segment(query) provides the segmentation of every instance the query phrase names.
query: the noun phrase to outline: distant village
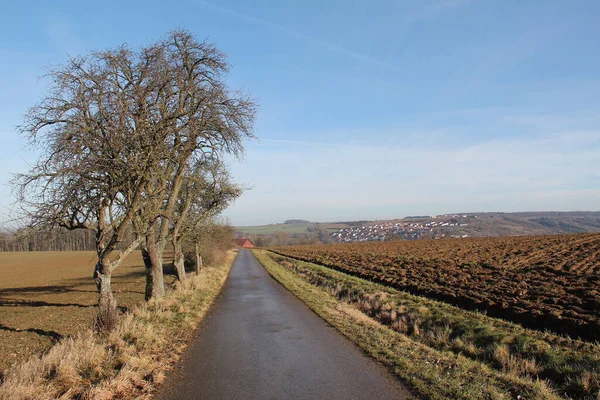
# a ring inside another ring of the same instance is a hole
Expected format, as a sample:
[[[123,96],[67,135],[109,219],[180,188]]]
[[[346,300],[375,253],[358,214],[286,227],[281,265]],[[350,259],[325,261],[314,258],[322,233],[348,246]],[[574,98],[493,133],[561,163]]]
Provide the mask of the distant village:
[[[457,213],[432,216],[427,215],[409,216],[404,218],[376,221],[344,221],[321,223],[304,220],[287,220],[283,223],[249,227],[237,231],[236,238],[248,238],[255,246],[306,245],[320,243],[339,243],[396,240],[408,240],[499,236],[515,236],[584,232],[600,232],[600,212],[527,212],[511,213],[495,212],[477,213]],[[0,247],[2,244],[2,238],[0,234]]]
[[[356,227],[343,228],[331,233],[332,240],[340,243],[370,241],[382,241],[394,239],[414,240],[428,238],[436,239],[446,237],[463,238],[470,235],[457,233],[457,227],[468,227],[468,218],[477,218],[477,216],[464,214],[446,214],[435,216],[422,216],[408,217],[401,221],[397,222],[385,222]]]

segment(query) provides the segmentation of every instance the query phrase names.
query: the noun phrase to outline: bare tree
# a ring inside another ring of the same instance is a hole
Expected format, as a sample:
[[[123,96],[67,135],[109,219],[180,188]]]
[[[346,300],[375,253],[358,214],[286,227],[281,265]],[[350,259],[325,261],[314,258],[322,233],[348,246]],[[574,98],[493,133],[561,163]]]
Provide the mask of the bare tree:
[[[198,164],[185,178],[172,220],[170,235],[174,251],[174,266],[178,280],[185,280],[184,255],[182,246],[184,241],[194,238],[194,233],[200,230],[201,225],[220,213],[234,200],[241,195],[243,188],[232,182],[228,172],[221,162],[213,159],[207,164]],[[195,263],[198,265],[198,251]],[[194,247],[199,247],[197,242]]]
[[[0,252],[8,252],[19,251],[23,252],[32,251],[74,251],[95,250],[95,236],[93,232],[88,230],[77,230],[73,231],[58,227],[49,231],[42,232],[21,227],[9,230],[0,228]],[[130,244],[125,241],[122,246]]]
[[[229,71],[225,56],[210,43],[200,42],[186,31],[175,31],[158,44],[161,50],[156,61],[161,67],[163,81],[151,114],[156,116],[164,127],[159,133],[159,139],[153,144],[158,157],[154,164],[152,188],[153,193],[149,196],[150,202],[145,220],[150,222],[145,233],[144,251],[147,270],[146,298],[163,296],[164,290],[162,260],[165,247],[169,242],[180,192],[184,186],[186,173],[196,165],[205,163],[207,159],[221,159],[226,153],[236,157],[242,155],[244,138],[253,138],[252,131],[256,105],[252,99],[240,92],[233,92],[224,84],[224,75]]]
[[[250,98],[242,93],[229,91],[221,79],[228,70],[223,54],[210,43],[199,42],[187,31],[175,31],[156,43],[135,51],[125,46],[70,59],[68,63],[49,72],[50,84],[49,94],[30,110],[20,128],[33,145],[42,149],[42,155],[29,173],[18,175],[13,182],[28,225],[40,229],[50,229],[57,226],[71,230],[86,229],[94,232],[98,258],[94,272],[99,294],[99,326],[110,328],[116,317],[116,305],[111,288],[111,274],[127,255],[143,243],[146,253],[151,297],[165,293],[162,281],[162,256],[186,170],[207,157],[218,157],[228,153],[237,156],[243,152],[243,139],[251,137],[256,105]],[[130,241],[116,256],[111,253],[126,239]]]
[[[20,204],[28,225],[36,229],[49,230],[57,226],[71,230],[84,229],[94,232],[97,258],[94,275],[99,294],[98,327],[109,329],[116,319],[116,305],[111,288],[111,274],[124,258],[138,246],[142,238],[136,238],[115,257],[111,254],[130,232],[132,217],[143,199],[142,193],[150,166],[141,152],[137,122],[131,111],[141,101],[135,88],[124,83],[119,63],[130,54],[122,48],[114,52],[95,53],[88,57],[74,58],[66,65],[50,71],[49,76],[51,84],[50,92],[38,105],[31,108],[20,128],[33,145],[42,149],[42,154],[30,172],[18,175],[13,180]]]
[[[234,228],[225,220],[219,220],[214,217],[202,221],[186,238],[187,247],[192,249],[195,262],[195,273],[198,274],[202,267],[204,261],[211,262],[216,250],[224,250],[232,247],[232,238],[234,234]]]
[[[282,231],[277,231],[275,234],[275,241],[276,245],[280,246],[289,244],[290,239],[290,235],[288,232]]]
[[[273,241],[273,236],[271,235],[259,234],[261,235],[257,235],[257,236],[253,242],[258,247],[265,247],[271,245]]]

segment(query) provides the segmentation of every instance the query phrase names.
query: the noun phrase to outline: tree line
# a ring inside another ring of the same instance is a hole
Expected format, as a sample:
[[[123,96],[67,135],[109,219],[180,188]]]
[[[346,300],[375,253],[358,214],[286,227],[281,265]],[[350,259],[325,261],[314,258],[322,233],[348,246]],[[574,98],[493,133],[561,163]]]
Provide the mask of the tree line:
[[[41,232],[24,229],[20,229],[15,231],[0,231],[0,252],[7,252],[48,251],[72,251],[95,250],[95,237],[93,232],[84,230],[73,231],[63,228],[57,228],[49,231]]]
[[[39,231],[51,231],[57,227],[71,231],[81,230],[92,233],[97,259],[93,274],[99,295],[97,324],[100,329],[111,329],[117,317],[117,308],[111,287],[112,273],[132,251],[140,251],[146,268],[146,299],[161,297],[165,292],[163,276],[163,253],[168,245],[173,248],[175,271],[179,280],[186,279],[184,247],[193,248],[197,260],[204,239],[216,225],[211,221],[244,190],[231,179],[225,160],[239,157],[244,153],[244,140],[254,138],[253,127],[257,105],[248,94],[228,87],[225,81],[229,68],[225,55],[211,43],[199,40],[186,30],[177,30],[151,45],[133,49],[126,45],[70,59],[67,63],[48,71],[49,90],[40,102],[29,110],[20,129],[32,145],[41,150],[41,155],[29,172],[17,175],[13,183],[27,228]]]

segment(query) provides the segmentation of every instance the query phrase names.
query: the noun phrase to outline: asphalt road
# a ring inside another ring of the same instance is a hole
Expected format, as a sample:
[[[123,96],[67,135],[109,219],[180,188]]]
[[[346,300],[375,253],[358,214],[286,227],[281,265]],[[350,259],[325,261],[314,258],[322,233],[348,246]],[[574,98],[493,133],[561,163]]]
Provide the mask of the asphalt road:
[[[211,314],[206,318],[182,360],[170,374],[156,398],[161,400],[170,399],[376,399],[408,399],[413,397],[388,371],[361,353],[358,348],[310,310],[299,300],[268,275],[262,266],[249,250],[241,250],[234,263],[223,293]]]

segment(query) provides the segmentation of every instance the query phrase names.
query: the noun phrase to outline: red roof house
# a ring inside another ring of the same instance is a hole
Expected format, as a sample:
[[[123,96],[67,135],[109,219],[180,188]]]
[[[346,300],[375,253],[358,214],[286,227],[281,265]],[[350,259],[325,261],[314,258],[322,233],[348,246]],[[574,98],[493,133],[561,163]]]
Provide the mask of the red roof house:
[[[233,239],[233,243],[235,247],[242,248],[254,248],[255,246],[249,239],[245,238],[241,238],[239,239]]]

